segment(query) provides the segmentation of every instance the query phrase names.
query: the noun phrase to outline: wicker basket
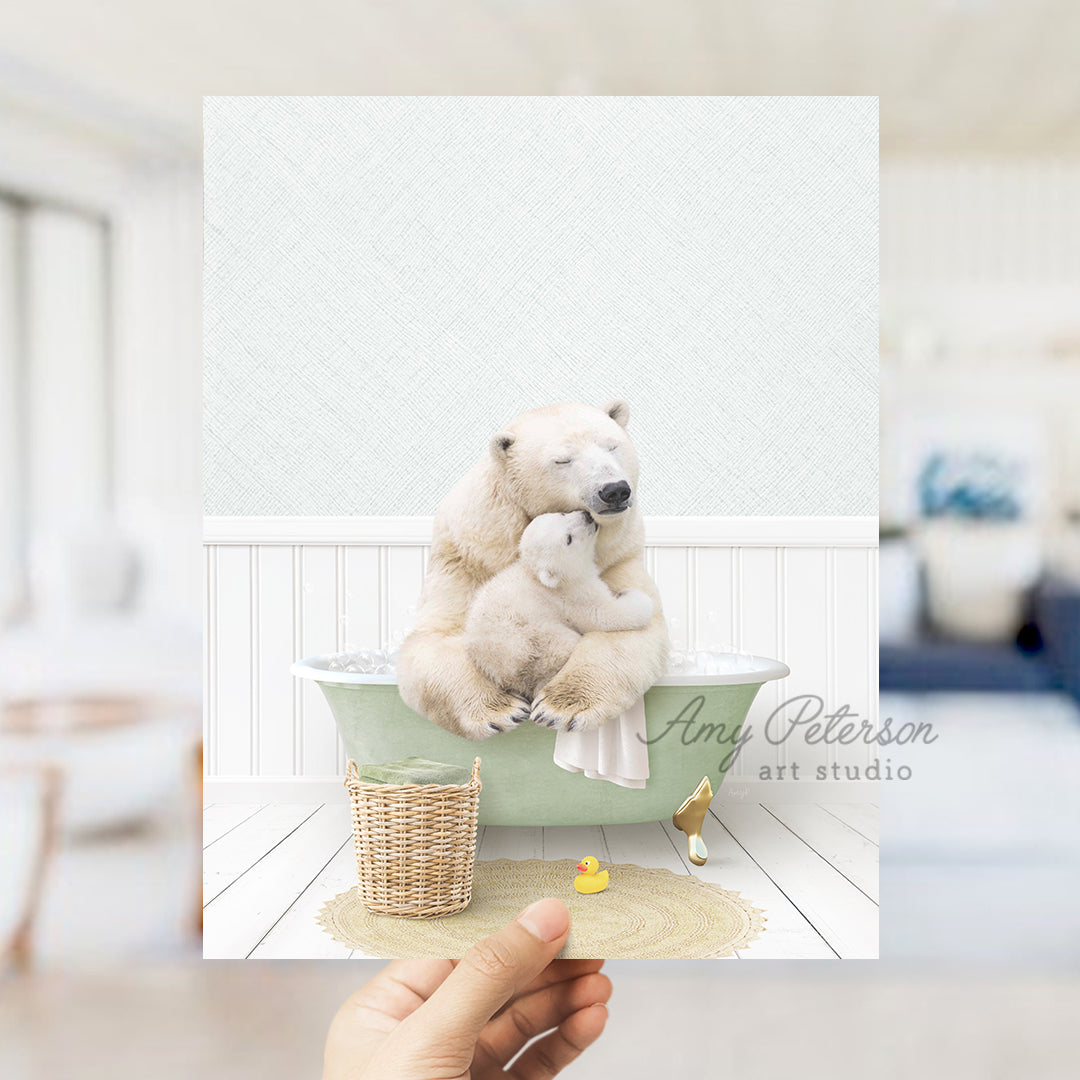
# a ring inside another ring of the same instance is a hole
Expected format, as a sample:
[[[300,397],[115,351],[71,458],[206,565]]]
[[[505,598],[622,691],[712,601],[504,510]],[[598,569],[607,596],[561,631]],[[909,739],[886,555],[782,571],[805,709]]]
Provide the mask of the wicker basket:
[[[471,900],[480,782],[480,757],[475,758],[470,781],[463,785],[412,784],[398,785],[371,783],[361,779],[355,762],[349,760],[345,784],[351,803],[354,843],[359,879],[358,891],[363,904],[371,911],[413,918],[439,917],[463,910]]]

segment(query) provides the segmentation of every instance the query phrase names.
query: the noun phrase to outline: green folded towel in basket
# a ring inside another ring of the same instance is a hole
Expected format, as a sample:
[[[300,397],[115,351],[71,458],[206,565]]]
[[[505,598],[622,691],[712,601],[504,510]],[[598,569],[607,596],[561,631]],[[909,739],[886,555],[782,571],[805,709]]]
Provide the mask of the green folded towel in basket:
[[[471,769],[467,767],[437,762],[415,757],[409,757],[397,761],[381,764],[366,764],[359,767],[359,776],[361,780],[374,783],[395,784],[417,784],[462,785],[467,784],[471,777]]]

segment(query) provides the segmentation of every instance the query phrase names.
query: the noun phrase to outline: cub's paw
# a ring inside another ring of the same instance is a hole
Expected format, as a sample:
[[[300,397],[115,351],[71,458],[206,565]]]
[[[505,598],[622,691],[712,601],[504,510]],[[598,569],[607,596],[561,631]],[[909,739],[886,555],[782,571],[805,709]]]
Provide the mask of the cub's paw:
[[[652,619],[654,608],[653,600],[642,590],[632,588],[624,591],[615,598],[621,614],[631,626],[641,629],[645,628]]]
[[[583,731],[598,727],[611,717],[609,712],[603,708],[562,691],[554,686],[541,691],[532,705],[530,718],[538,725],[556,730]]]
[[[459,722],[462,735],[473,740],[482,740],[503,732],[513,729],[530,717],[531,706],[527,700],[509,692],[504,692],[467,716],[462,717]]]

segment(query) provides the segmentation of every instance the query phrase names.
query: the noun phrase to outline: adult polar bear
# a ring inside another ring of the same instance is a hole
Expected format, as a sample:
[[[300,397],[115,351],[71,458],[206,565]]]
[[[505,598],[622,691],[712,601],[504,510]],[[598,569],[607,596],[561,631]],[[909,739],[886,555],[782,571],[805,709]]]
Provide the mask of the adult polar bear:
[[[398,662],[399,692],[409,706],[446,729],[472,739],[482,739],[529,719],[560,729],[575,720],[575,730],[591,729],[626,710],[664,671],[669,641],[657,589],[643,566],[644,526],[635,498],[639,464],[627,431],[629,406],[617,399],[602,409],[581,404],[558,404],[527,412],[491,438],[489,452],[455,486],[436,512],[430,559],[416,625],[402,647]],[[470,602],[480,586],[516,559],[518,543],[528,522],[541,514],[587,509],[600,525],[595,556],[604,580],[615,593],[631,587],[645,591],[654,601],[654,616],[645,630],[586,633],[562,668],[530,703],[494,685],[477,670],[465,652],[462,633]]]

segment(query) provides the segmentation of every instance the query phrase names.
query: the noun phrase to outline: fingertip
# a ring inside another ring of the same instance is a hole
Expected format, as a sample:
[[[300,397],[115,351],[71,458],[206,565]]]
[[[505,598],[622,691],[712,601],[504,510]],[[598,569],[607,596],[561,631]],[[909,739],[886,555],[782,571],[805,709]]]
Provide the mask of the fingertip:
[[[601,1002],[596,1002],[570,1015],[561,1027],[569,1040],[577,1047],[583,1049],[600,1037],[606,1025],[609,1015],[607,1005]]]
[[[609,1017],[609,1010],[606,1002],[596,1002],[580,1012],[585,1014],[583,1021],[588,1025],[595,1027],[597,1036],[602,1031]]]
[[[595,973],[589,977],[593,984],[592,988],[597,996],[597,1000],[593,1003],[604,1005],[610,1000],[613,990],[613,985],[611,981],[607,976],[600,973]]]
[[[610,979],[605,975],[599,972],[589,972],[578,976],[573,982],[572,987],[576,1002],[580,1002],[579,1008],[583,1008],[594,1003],[605,1003],[610,999],[612,992],[612,984]]]
[[[533,936],[545,943],[551,943],[566,935],[569,931],[570,919],[569,911],[565,904],[554,898],[544,898],[532,904],[519,914],[516,921]]]

